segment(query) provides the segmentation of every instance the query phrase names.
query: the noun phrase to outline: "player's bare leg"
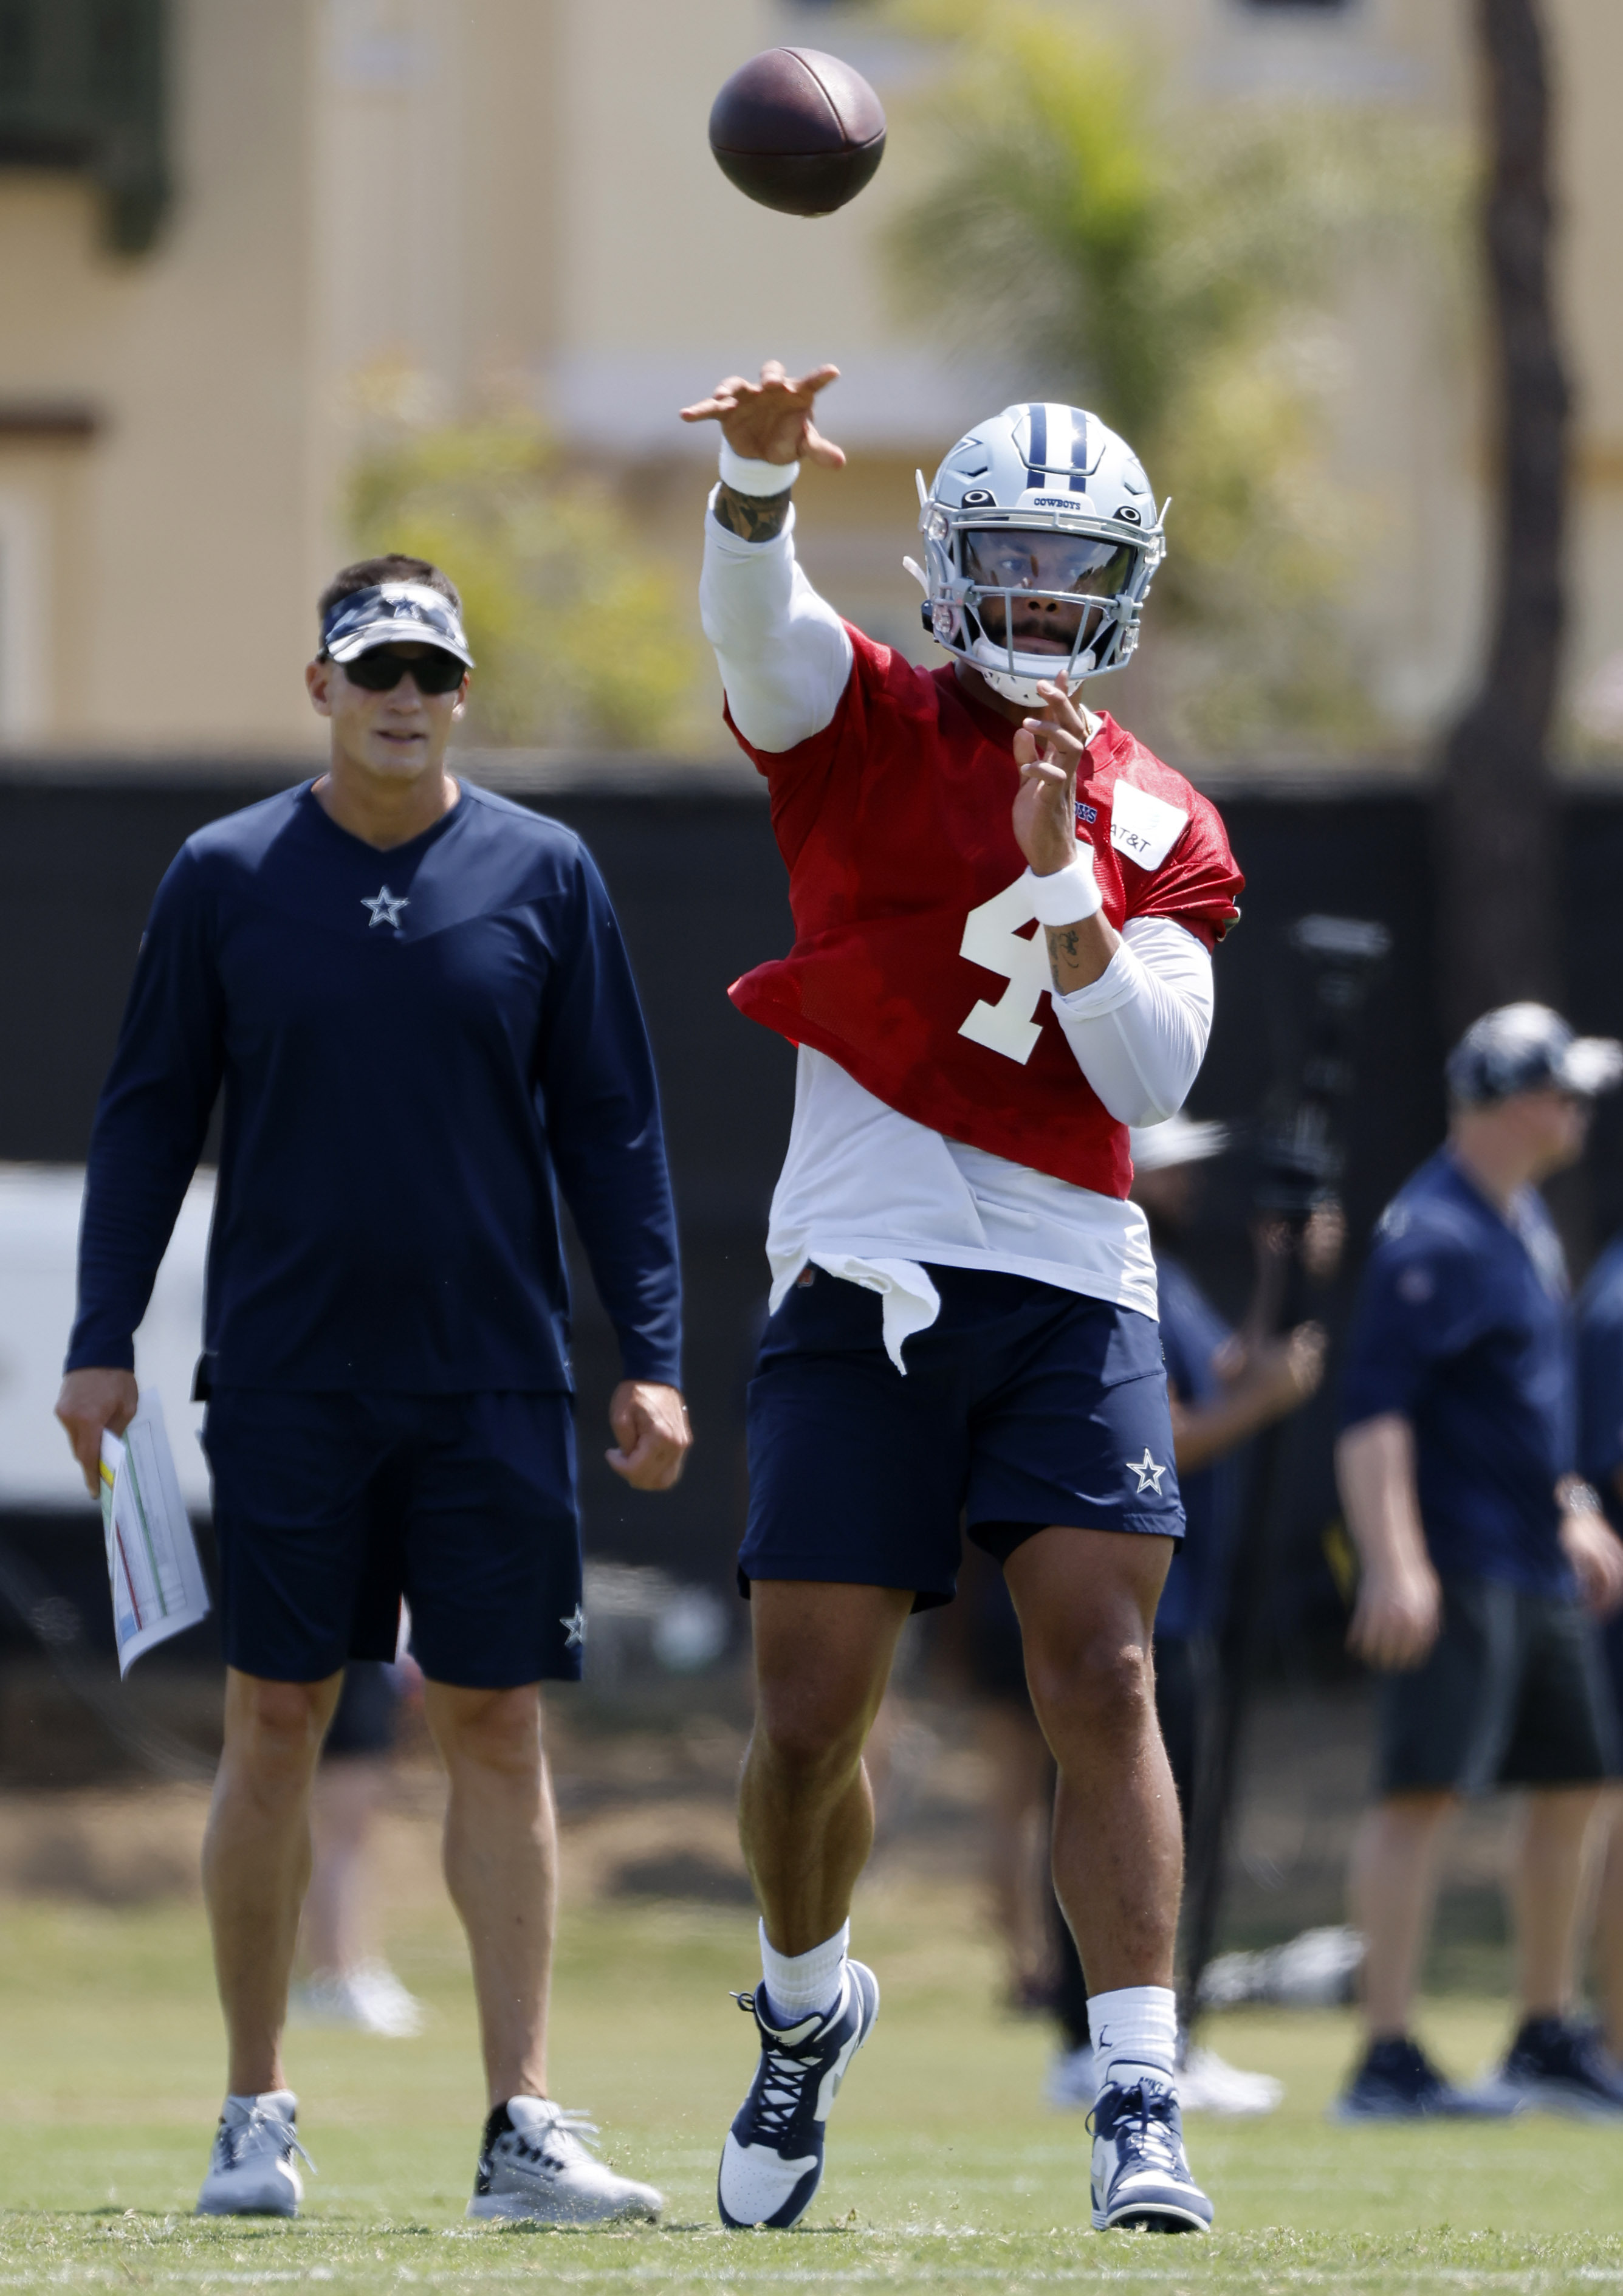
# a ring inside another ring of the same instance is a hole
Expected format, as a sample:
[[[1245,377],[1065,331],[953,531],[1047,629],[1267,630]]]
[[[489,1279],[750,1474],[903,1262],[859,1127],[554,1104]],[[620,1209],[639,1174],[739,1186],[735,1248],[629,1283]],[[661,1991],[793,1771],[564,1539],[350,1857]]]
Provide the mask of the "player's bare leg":
[[[1008,1558],[1004,1573],[1021,1625],[1031,1702],[1059,1770],[1054,1814],[1053,1864],[1056,1891],[1077,1940],[1091,1994],[1139,1986],[1170,1987],[1182,1879],[1182,1835],[1176,1792],[1156,1717],[1152,1638],[1154,1611],[1170,1556],[1171,1540],[1149,1536],[1055,1526],[1023,1542]]]
[[[500,1690],[463,1689],[429,1681],[425,1685],[426,1718],[447,1767],[450,1784],[443,1841],[447,1884],[469,1939],[490,2103],[493,2107],[519,2096],[546,2095],[546,2027],[555,1916],[557,1851],[554,1803],[541,1738],[539,1692],[536,1685]]]
[[[1059,1770],[1053,1832],[1053,1882],[1086,1971],[1098,2095],[1093,2119],[1092,2219],[1095,2229],[1202,2230],[1212,2222],[1212,2205],[1195,2183],[1184,2151],[1176,2085],[1177,2030],[1172,1969],[1182,1879],[1182,1832],[1175,1787],[1155,1710],[1152,1623],[1173,1545],[1167,1536],[1053,1525],[1022,1542],[1007,1558],[1004,1571],[1021,1627],[1031,1702]]]
[[[741,1792],[741,1840],[762,1909],[763,1986],[740,2001],[753,2011],[761,2051],[755,2079],[725,2139],[717,2194],[724,2224],[786,2228],[802,2218],[822,2179],[826,2116],[851,2060],[873,2028],[880,1997],[872,1971],[846,1956],[851,1890],[873,1845],[873,1806],[863,1751],[883,1696],[899,1634],[912,1605],[912,1592],[864,1585],[758,1579],[751,1586],[758,1710]]]
[[[848,1915],[852,1890],[872,1847],[874,1811],[862,1751],[885,1691],[898,1638],[912,1607],[912,1593],[887,1588],[789,1581],[758,1581],[751,1587],[758,1713],[742,1775],[740,1835],[771,1944],[783,1955],[803,1955],[840,1930]]]
[[[302,1904],[311,1869],[309,1799],[320,1744],[341,1690],[341,1672],[314,1685],[266,1681],[228,1668],[225,1704],[225,1737],[203,1846],[202,1874],[217,1974],[228,2035],[227,2091],[233,2096],[250,2096],[283,2088],[281,2041]]]

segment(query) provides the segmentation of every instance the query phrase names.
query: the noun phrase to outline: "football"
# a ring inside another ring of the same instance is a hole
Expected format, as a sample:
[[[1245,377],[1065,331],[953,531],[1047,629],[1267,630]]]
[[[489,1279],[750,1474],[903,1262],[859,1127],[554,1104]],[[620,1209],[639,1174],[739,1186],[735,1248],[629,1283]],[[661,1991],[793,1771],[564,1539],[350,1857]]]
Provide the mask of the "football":
[[[754,56],[725,83],[713,105],[709,126],[709,144],[722,171],[734,185],[759,204],[803,217],[827,215],[844,206],[870,183],[883,156],[887,123],[878,96],[862,77],[840,59],[812,49],[778,46]]]

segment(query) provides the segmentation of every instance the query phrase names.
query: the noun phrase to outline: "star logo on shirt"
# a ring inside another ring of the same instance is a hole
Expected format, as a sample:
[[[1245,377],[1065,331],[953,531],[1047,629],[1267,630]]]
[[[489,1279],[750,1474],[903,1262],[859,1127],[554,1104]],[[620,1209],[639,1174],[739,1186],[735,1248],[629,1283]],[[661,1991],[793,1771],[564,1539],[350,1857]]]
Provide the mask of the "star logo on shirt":
[[[578,1603],[571,1616],[561,1617],[559,1622],[566,1628],[566,1649],[578,1647],[584,1644],[586,1624],[582,1606]]]
[[[1147,1490],[1152,1490],[1156,1496],[1160,1496],[1160,1479],[1168,1471],[1167,1464],[1153,1462],[1149,1447],[1146,1444],[1142,1462],[1124,1461],[1123,1464],[1138,1478],[1135,1496],[1142,1496]]]
[[[374,897],[362,897],[361,905],[370,911],[370,927],[387,924],[398,931],[400,928],[400,913],[409,903],[409,897],[393,895],[385,882]]]

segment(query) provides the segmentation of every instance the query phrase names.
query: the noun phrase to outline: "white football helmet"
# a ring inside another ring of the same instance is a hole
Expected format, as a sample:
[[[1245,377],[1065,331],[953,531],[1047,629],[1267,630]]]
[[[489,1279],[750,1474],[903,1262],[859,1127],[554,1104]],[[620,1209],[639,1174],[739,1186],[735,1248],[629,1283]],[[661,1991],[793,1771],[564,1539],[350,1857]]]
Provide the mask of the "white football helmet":
[[[929,490],[917,473],[927,565],[904,562],[924,588],[923,626],[947,652],[974,668],[1006,699],[1036,706],[1037,682],[1065,672],[1073,693],[1083,679],[1123,667],[1135,648],[1141,610],[1164,550],[1165,504],[1159,512],[1142,463],[1127,443],[1091,414],[1053,402],[1011,406],[961,439],[944,459]]]

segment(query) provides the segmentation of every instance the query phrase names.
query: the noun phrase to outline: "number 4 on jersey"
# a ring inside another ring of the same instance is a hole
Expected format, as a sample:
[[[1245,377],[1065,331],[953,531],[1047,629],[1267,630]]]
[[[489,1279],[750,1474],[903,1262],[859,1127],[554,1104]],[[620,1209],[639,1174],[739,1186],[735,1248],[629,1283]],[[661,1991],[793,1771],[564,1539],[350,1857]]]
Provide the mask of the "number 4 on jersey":
[[[1036,914],[1021,878],[967,914],[959,955],[988,971],[1005,976],[1010,985],[996,1004],[980,999],[959,1027],[959,1035],[1024,1066],[1040,1039],[1041,1025],[1034,1017],[1042,995],[1053,986],[1045,939],[1041,931],[1026,939],[1019,929],[1034,922]]]

